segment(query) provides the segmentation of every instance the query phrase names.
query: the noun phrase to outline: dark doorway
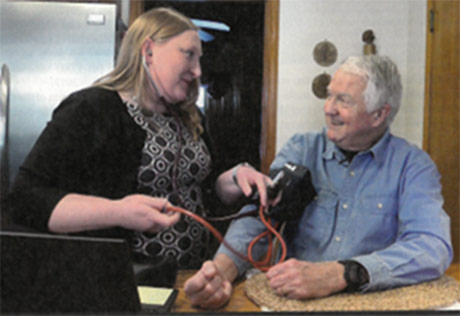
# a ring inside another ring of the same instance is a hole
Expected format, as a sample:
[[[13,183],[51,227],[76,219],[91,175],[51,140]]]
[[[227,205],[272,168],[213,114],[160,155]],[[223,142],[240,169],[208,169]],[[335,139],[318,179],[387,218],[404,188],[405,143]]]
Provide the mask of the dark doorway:
[[[209,20],[223,23],[230,27],[230,31],[219,31],[202,28],[215,38],[209,42],[203,41],[202,74],[201,80],[204,92],[203,106],[207,127],[213,139],[218,159],[223,168],[227,169],[240,162],[247,161],[257,168],[260,168],[260,149],[262,84],[263,64],[264,14],[265,1],[179,1],[145,1],[145,11],[157,7],[171,7],[194,19]]]

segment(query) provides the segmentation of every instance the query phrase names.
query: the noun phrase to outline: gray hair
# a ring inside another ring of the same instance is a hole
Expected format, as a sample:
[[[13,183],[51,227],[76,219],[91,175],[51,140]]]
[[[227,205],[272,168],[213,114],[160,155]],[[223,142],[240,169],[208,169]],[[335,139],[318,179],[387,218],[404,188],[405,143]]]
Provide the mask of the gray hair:
[[[366,88],[363,93],[363,97],[366,104],[367,111],[370,113],[381,108],[386,104],[390,104],[391,110],[387,120],[388,125],[392,122],[399,109],[402,93],[402,86],[399,72],[394,62],[389,57],[374,55],[368,56],[352,56],[347,58],[342,64],[339,69],[345,72],[360,76],[367,82]]]

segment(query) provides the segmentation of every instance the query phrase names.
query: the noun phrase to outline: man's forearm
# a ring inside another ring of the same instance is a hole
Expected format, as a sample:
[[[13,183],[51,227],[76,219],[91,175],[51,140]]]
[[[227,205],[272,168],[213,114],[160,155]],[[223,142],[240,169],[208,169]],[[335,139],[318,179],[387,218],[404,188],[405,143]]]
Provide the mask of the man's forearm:
[[[219,271],[229,282],[233,282],[237,277],[238,275],[238,270],[235,264],[234,263],[227,255],[223,254],[218,254],[213,260]]]

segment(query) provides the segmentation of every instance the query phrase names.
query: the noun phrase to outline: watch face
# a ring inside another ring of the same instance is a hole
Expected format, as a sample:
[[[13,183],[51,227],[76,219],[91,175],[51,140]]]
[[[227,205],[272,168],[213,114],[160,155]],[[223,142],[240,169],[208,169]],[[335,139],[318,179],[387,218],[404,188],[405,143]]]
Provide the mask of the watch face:
[[[347,284],[345,291],[348,292],[355,292],[359,290],[361,286],[369,282],[369,275],[365,267],[356,261],[350,260],[337,261],[344,266],[344,278]]]
[[[337,50],[335,46],[330,42],[326,40],[325,41],[318,43],[315,47],[313,53],[314,60],[320,65],[323,66],[329,66],[333,64],[337,59]]]
[[[331,76],[327,73],[323,73],[315,77],[312,83],[312,90],[316,97],[323,99],[327,98],[327,88],[331,80]]]

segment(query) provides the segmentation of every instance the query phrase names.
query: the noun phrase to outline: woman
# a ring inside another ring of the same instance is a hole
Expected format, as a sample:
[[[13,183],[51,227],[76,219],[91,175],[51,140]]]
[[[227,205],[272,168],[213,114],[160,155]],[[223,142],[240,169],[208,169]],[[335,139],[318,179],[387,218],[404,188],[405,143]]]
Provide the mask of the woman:
[[[243,163],[221,174],[216,181],[219,170],[212,156],[209,138],[203,128],[200,114],[195,104],[198,94],[202,49],[197,27],[186,17],[172,9],[160,8],[146,12],[135,21],[124,37],[115,69],[97,81],[92,87],[73,93],[60,104],[20,170],[10,196],[10,213],[15,222],[42,231],[123,237],[130,241],[136,258],[160,259],[167,256],[176,258],[179,268],[199,268],[202,262],[209,257],[209,245],[211,237],[206,229],[190,218],[164,212],[173,203],[201,216],[218,215],[206,210],[206,199],[215,192],[222,201],[228,204],[239,198],[242,193],[249,197],[254,186],[259,191],[262,205],[266,203],[265,184],[271,180]]]

